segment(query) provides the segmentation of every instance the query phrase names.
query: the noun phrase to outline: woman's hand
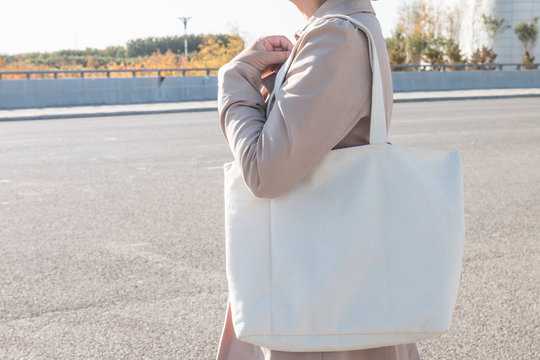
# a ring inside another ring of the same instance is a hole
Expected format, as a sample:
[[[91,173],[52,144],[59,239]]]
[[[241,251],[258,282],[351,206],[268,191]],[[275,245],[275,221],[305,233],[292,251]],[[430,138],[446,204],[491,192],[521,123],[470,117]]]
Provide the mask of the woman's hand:
[[[293,44],[284,36],[266,36],[260,38],[253,43],[236,56],[235,60],[247,63],[258,69],[261,73],[261,77],[265,77],[272,73],[277,71],[282,64],[286,61],[293,48]]]

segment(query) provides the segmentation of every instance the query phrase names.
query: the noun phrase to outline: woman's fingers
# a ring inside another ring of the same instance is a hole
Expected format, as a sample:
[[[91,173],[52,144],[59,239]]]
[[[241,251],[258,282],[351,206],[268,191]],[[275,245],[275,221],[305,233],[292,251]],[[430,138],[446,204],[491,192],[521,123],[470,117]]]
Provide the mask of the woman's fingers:
[[[281,65],[286,61],[290,53],[293,48],[293,44],[284,36],[266,36],[260,38],[234,58],[252,65],[258,69],[261,73],[271,71],[271,66],[276,64]]]
[[[260,38],[259,41],[262,42],[264,49],[268,51],[275,51],[279,49],[287,51],[292,51],[293,45],[289,39],[284,36],[276,35],[278,36],[268,36]]]
[[[284,63],[287,59],[289,55],[289,52],[285,51],[274,51],[272,52],[268,52],[264,57],[268,65],[279,64],[280,64]]]
[[[287,38],[283,36],[283,37],[280,38],[280,44],[283,49],[289,52],[292,51],[292,50],[294,46],[292,42]]]
[[[252,64],[256,66],[261,72],[261,74],[267,74],[272,72],[279,68],[287,59],[289,55],[289,52],[277,51],[271,52],[259,52],[254,60]]]
[[[263,46],[262,46],[267,53],[261,54],[261,58],[258,59],[261,66],[267,64],[263,72],[265,73],[269,73],[273,72],[277,68],[286,61],[294,45],[284,36],[277,36],[268,36],[260,38],[259,41]]]

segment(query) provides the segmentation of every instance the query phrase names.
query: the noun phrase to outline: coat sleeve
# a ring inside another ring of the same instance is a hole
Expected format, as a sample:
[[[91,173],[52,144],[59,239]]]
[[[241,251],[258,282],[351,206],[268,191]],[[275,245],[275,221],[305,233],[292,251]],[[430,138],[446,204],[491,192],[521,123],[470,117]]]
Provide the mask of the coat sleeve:
[[[365,34],[343,19],[330,19],[316,26],[304,36],[282,86],[276,93],[275,103],[267,119],[265,115],[266,106],[261,94],[261,74],[256,68],[239,58],[224,66],[219,73],[218,105],[222,130],[236,160],[241,167],[244,179],[253,194],[258,197],[273,198],[282,194],[304,178],[339,141],[343,139],[358,121],[370,113],[371,101],[371,71],[368,52],[368,43]]]

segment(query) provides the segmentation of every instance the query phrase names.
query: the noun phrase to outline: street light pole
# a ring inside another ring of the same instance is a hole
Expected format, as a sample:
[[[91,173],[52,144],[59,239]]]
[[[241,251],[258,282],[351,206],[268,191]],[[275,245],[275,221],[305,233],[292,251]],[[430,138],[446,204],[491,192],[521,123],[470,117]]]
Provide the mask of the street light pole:
[[[186,61],[188,58],[188,53],[187,34],[187,24],[191,17],[179,17],[179,18],[182,22],[183,20],[185,33],[184,36],[184,45],[185,55]]]

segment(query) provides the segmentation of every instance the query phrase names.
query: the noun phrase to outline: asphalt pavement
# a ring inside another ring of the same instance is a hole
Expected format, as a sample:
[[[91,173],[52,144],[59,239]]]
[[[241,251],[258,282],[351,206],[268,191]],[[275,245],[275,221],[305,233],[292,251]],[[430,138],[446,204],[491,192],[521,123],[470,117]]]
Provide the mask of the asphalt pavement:
[[[216,111],[0,122],[0,359],[214,359],[225,311],[227,295],[224,252],[222,163],[233,159],[219,129]],[[389,140],[394,144],[463,151],[467,234],[462,285],[450,332],[418,344],[423,359],[526,359],[540,359],[540,312],[538,301],[540,290],[540,98],[522,98],[396,103]]]

